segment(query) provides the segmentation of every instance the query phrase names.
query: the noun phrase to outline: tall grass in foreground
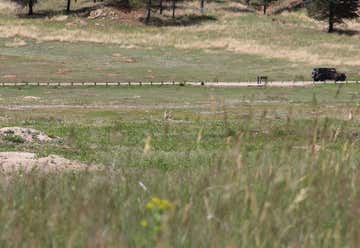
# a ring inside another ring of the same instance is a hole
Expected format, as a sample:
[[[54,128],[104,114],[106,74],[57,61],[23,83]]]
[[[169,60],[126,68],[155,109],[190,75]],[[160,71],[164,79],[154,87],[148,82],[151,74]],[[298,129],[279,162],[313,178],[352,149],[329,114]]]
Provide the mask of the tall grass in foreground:
[[[357,132],[353,133],[347,120],[337,128],[326,121],[315,120],[303,126],[303,130],[292,130],[290,124],[272,126],[266,130],[267,137],[260,134],[265,130],[255,130],[249,125],[244,125],[237,130],[231,131],[230,123],[225,123],[226,130],[222,148],[208,160],[192,160],[191,166],[160,169],[155,166],[119,166],[99,172],[53,175],[43,175],[36,173],[3,178],[0,190],[0,246],[5,247],[230,247],[358,247],[360,243],[360,177]],[[146,153],[138,155],[144,159],[156,155],[157,151],[148,147]],[[147,205],[158,198],[167,203],[169,207]],[[200,130],[195,141],[200,144],[204,134]],[[278,138],[277,144],[271,142],[265,137]],[[200,145],[193,152],[204,153]],[[145,147],[151,146],[151,141],[146,141]],[[128,161],[114,161],[123,165]],[[294,145],[300,140],[301,145]]]

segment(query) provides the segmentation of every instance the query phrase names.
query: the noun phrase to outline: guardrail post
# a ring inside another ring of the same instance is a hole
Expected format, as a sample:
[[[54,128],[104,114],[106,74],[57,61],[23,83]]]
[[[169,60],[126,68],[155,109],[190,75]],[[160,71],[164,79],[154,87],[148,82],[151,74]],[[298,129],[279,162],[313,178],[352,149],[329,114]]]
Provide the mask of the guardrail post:
[[[139,85],[142,86],[142,81],[139,81]]]
[[[129,86],[131,86],[131,82],[129,80],[128,85]]]
[[[117,85],[120,86],[120,82],[118,82]]]

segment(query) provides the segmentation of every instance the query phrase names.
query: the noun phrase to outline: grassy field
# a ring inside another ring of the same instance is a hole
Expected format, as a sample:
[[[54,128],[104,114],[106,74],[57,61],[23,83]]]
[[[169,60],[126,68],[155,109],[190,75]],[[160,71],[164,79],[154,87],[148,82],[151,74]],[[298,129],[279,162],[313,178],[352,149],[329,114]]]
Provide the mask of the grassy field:
[[[35,170],[28,174],[20,172],[7,177],[1,169],[0,184],[0,247],[360,247],[360,142],[360,89],[358,84],[328,85],[301,88],[223,88],[162,86],[86,87],[0,87],[0,127],[30,127],[61,138],[57,142],[29,143],[15,137],[0,139],[0,151],[34,152],[39,156],[55,154],[69,159],[100,166],[101,170],[82,172],[44,174]],[[359,25],[356,21],[342,24],[335,34],[326,34],[324,25],[308,18],[303,10],[277,15],[263,16],[244,7],[240,2],[207,2],[205,15],[199,15],[198,2],[180,4],[174,21],[167,10],[164,18],[156,14],[148,27],[140,22],[144,10],[136,9],[126,14],[120,11],[116,17],[88,19],[90,11],[98,9],[109,11],[109,2],[77,1],[70,16],[64,16],[65,3],[53,0],[39,1],[35,8],[36,17],[28,18],[4,1],[0,0],[0,82],[98,81],[103,82],[181,80],[234,81],[254,81],[257,75],[268,75],[271,80],[309,80],[312,66],[334,66],[346,72],[350,80],[359,80]],[[170,112],[173,118],[167,121],[163,115]]]
[[[193,81],[199,80],[218,81],[254,81],[257,75],[268,75],[271,80],[310,80],[311,68],[317,66],[334,66],[347,73],[350,80],[360,80],[360,75],[358,70],[360,50],[358,39],[359,24],[355,21],[338,26],[338,32],[329,35],[325,31],[325,25],[309,19],[304,10],[277,15],[263,16],[258,13],[249,12],[242,4],[234,2],[207,3],[207,13],[203,16],[199,15],[198,3],[194,2],[179,6],[177,19],[173,20],[169,17],[161,18],[157,25],[144,26],[139,20],[143,14],[143,10],[134,10],[134,16],[121,16],[120,20],[109,17],[88,19],[89,7],[96,9],[103,5],[108,6],[106,1],[97,5],[87,1],[79,1],[73,5],[74,13],[68,17],[63,15],[64,3],[50,0],[40,2],[35,9],[39,15],[34,18],[18,17],[15,12],[0,8],[0,79],[7,81],[83,81],[87,80],[106,81],[140,81],[182,80]],[[154,18],[158,21],[159,15],[155,14]],[[166,10],[166,16],[171,14]]]
[[[35,87],[1,88],[1,127],[8,126],[32,127],[64,139],[61,143],[38,144],[18,143],[7,140],[0,142],[0,151],[30,151],[40,155],[57,154],[68,158],[101,165],[105,171],[46,175],[34,172],[1,179],[0,218],[3,227],[0,233],[0,245],[6,247],[85,247],[320,247],[358,247],[360,234],[359,113],[359,85],[326,85],[310,88],[258,88],[224,89],[181,87],[89,87],[79,88]],[[174,120],[164,120],[163,111],[171,111]]]

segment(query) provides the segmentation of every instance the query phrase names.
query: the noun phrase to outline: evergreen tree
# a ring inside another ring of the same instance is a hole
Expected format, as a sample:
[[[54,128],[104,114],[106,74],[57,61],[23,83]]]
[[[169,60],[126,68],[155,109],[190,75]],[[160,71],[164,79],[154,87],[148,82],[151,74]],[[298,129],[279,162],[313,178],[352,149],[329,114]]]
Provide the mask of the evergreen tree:
[[[330,33],[334,31],[334,24],[338,23],[342,23],[344,19],[353,19],[359,17],[358,13],[359,4],[359,0],[310,0],[306,2],[306,6],[309,16],[317,20],[324,21],[328,21],[328,32]]]

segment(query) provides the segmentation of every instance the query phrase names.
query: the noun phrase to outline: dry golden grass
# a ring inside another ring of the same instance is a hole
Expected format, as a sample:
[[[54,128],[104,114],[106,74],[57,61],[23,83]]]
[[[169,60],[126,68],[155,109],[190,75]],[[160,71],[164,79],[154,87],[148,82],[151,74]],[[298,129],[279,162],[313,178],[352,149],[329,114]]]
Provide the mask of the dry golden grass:
[[[16,11],[19,7],[20,9],[20,6],[13,2],[4,0],[0,0],[0,11]]]
[[[360,61],[357,57],[345,58],[338,57],[334,60],[336,49],[340,48],[345,49],[349,49],[359,54],[359,47],[352,45],[325,43],[321,45],[324,48],[329,48],[326,52],[314,53],[312,47],[306,48],[302,47],[298,48],[290,47],[284,47],[273,44],[265,45],[255,40],[245,40],[226,36],[217,38],[209,38],[205,39],[194,36],[189,40],[186,34],[182,37],[181,33],[214,32],[224,32],[228,27],[221,25],[217,26],[207,25],[196,27],[167,28],[166,32],[152,35],[142,32],[127,33],[127,34],[122,33],[106,34],[100,32],[81,30],[70,30],[66,29],[49,31],[45,31],[35,26],[22,26],[0,26],[0,37],[12,38],[15,37],[25,37],[40,41],[86,42],[90,42],[110,44],[120,44],[123,48],[150,47],[173,46],[178,49],[200,49],[207,50],[218,49],[243,54],[248,54],[259,55],[268,58],[286,59],[292,62],[303,62],[315,65],[329,64],[334,65],[339,65],[360,66]],[[19,45],[15,42],[8,45]]]

